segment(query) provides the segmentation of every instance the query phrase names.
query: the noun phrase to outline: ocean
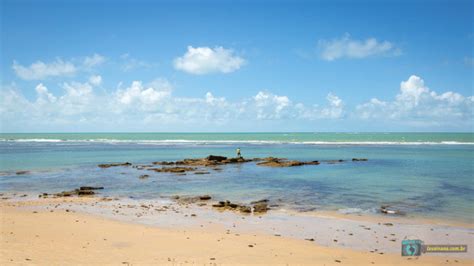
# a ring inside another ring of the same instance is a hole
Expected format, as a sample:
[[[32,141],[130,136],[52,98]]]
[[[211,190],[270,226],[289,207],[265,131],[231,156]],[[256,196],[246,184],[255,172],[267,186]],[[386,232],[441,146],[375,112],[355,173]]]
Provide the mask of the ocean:
[[[151,199],[176,195],[194,195],[211,194],[215,199],[228,200],[245,203],[265,198],[278,208],[304,212],[322,210],[376,214],[381,205],[389,205],[404,212],[410,216],[457,220],[472,223],[474,210],[474,134],[470,133],[66,133],[10,134],[0,134],[0,191],[26,193],[58,192],[72,189],[85,185],[104,186],[103,195],[109,196]],[[136,169],[132,167],[113,167],[105,169],[96,166],[101,163],[128,162],[135,164],[149,164],[155,161],[170,161],[188,158],[202,158],[211,154],[233,157],[238,146],[242,151],[242,155],[248,158],[272,156],[298,160],[348,160],[339,164],[324,164],[285,168],[273,168],[258,166],[254,163],[223,166],[221,171],[212,171],[206,175],[177,175]],[[368,162],[352,162],[351,158],[367,158]],[[149,179],[138,179],[141,174],[149,174]],[[21,175],[15,173],[21,170],[29,172]]]

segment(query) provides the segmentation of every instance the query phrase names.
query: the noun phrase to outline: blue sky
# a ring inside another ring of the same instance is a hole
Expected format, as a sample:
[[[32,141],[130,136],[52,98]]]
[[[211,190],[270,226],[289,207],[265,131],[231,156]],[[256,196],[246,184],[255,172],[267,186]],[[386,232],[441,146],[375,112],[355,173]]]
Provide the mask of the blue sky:
[[[6,132],[69,131],[473,131],[473,11],[473,1],[206,1],[2,1],[1,5],[1,131]]]

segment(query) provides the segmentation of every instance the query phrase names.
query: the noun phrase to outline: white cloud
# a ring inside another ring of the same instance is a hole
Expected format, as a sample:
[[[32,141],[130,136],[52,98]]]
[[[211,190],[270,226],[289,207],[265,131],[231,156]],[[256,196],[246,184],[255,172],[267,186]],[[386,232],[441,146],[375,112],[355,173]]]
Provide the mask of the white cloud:
[[[406,81],[402,81],[400,85],[400,90],[393,101],[388,102],[373,98],[369,102],[361,104],[356,107],[356,112],[358,116],[364,119],[381,119],[385,120],[396,121],[402,124],[411,124],[412,126],[437,125],[467,125],[471,124],[473,120],[474,102],[472,96],[466,97],[458,93],[450,91],[440,94],[429,89],[422,78],[412,75]]]
[[[126,72],[141,68],[149,68],[155,65],[155,64],[150,63],[140,60],[137,59],[131,56],[128,53],[120,55],[120,59],[122,60],[122,64],[121,67],[122,71]]]
[[[253,97],[255,104],[258,119],[277,119],[281,118],[284,113],[285,109],[291,105],[291,102],[287,96],[280,96],[267,92],[260,91],[257,95]]]
[[[38,95],[38,97],[37,101],[38,101],[41,103],[55,102],[56,101],[56,97],[48,91],[47,87],[40,83],[35,88],[36,91]]]
[[[94,54],[91,56],[86,56],[83,61],[83,66],[86,68],[90,68],[103,64],[106,60],[107,59],[103,56],[98,54]]]
[[[14,62],[12,67],[18,77],[22,79],[29,80],[39,80],[44,79],[50,77],[64,76],[71,75],[75,74],[77,70],[76,66],[70,62],[63,61],[63,60],[58,58],[54,61],[49,63],[45,63],[41,61],[34,62],[29,66],[24,66],[15,61]]]
[[[358,59],[376,55],[400,55],[400,49],[396,48],[391,42],[385,41],[381,42],[374,38],[369,38],[365,40],[352,40],[349,34],[345,34],[342,38],[330,40],[320,40],[318,43],[318,47],[320,50],[320,54],[321,58],[328,61],[332,61],[341,58],[356,58]]]
[[[207,47],[199,47],[195,48],[191,46],[188,46],[187,51],[182,57],[179,57],[174,60],[174,67],[179,70],[192,74],[198,75],[212,73],[228,73],[236,71],[245,64],[245,60],[238,56],[234,55],[233,50],[227,49],[220,47],[211,48]]]
[[[98,54],[93,55],[84,57],[82,60],[74,59],[67,61],[57,57],[54,61],[46,63],[42,61],[37,61],[33,63],[29,66],[25,66],[20,64],[16,61],[13,62],[12,68],[17,76],[22,79],[27,80],[43,80],[51,77],[55,77],[74,76],[77,72],[82,71],[86,71],[105,62],[106,58]]]
[[[374,98],[355,107],[347,107],[344,100],[330,92],[325,99],[316,99],[315,102],[326,102],[320,105],[309,105],[296,101],[285,95],[278,95],[268,91],[260,91],[251,96],[237,100],[230,100],[209,92],[201,97],[184,97],[174,96],[172,83],[163,78],[147,83],[138,80],[111,92],[104,90],[95,90],[92,79],[87,82],[66,82],[59,85],[64,93],[55,95],[41,82],[35,88],[38,97],[34,100],[27,100],[14,85],[2,87],[0,91],[0,121],[9,128],[28,130],[58,128],[73,130],[81,126],[91,129],[101,130],[107,125],[108,129],[145,131],[154,130],[189,130],[194,131],[223,129],[228,130],[243,129],[242,125],[247,125],[244,130],[257,130],[266,125],[266,129],[283,130],[292,125],[304,125],[307,130],[318,128],[323,124],[340,125],[339,129],[352,130],[346,125],[357,125],[365,123],[375,130],[384,130],[383,125],[400,126],[401,130],[420,129],[460,129],[464,130],[472,128],[474,108],[474,97],[462,95],[452,91],[438,93],[429,89],[419,76],[412,76],[400,83],[400,90],[390,102]]]
[[[116,95],[118,102],[126,106],[132,106],[137,107],[140,109],[149,110],[153,110],[159,107],[159,103],[165,99],[171,96],[172,88],[171,84],[166,80],[162,79],[158,79],[145,86],[143,85],[141,81],[133,81],[130,87],[129,87],[124,90],[119,90]]]
[[[89,77],[89,81],[92,85],[96,86],[100,86],[102,82],[102,77],[99,75],[93,75]]]

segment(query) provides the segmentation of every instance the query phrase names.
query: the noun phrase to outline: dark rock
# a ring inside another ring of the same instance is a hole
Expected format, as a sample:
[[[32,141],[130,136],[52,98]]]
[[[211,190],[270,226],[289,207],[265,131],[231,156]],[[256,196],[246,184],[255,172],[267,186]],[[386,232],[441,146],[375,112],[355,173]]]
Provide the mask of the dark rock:
[[[210,155],[209,156],[205,158],[209,161],[216,161],[220,162],[228,159],[227,158],[227,157],[222,156]]]
[[[128,162],[124,162],[126,163],[119,163],[103,164],[99,164],[98,167],[103,168],[115,167],[120,166],[131,166],[132,164]]]
[[[279,158],[270,157],[260,160],[262,161],[256,164],[260,166],[275,167],[292,167],[306,165],[316,165],[320,164],[319,161],[313,161],[305,162],[293,160],[288,160],[283,158]]]
[[[103,187],[99,187],[87,186],[83,186],[78,189],[80,190],[100,190],[105,188]]]
[[[258,203],[253,206],[254,213],[263,213],[267,212],[268,208],[268,207],[267,203]]]
[[[183,173],[187,171],[194,171],[195,169],[196,168],[188,167],[164,167],[160,168],[153,168],[147,169],[157,172],[162,172],[179,173]]]
[[[17,170],[16,175],[22,175],[30,173],[30,171],[23,170],[22,171],[18,171]]]
[[[200,175],[210,174],[210,172],[204,171],[203,171],[198,171],[193,174]]]
[[[90,195],[94,195],[95,193],[94,191],[90,190],[78,190],[77,193],[77,195],[81,196]]]
[[[267,203],[270,201],[267,199],[261,199],[263,200],[253,201],[249,203],[252,204],[256,204],[263,203]]]
[[[139,178],[140,179],[146,179],[150,176],[145,174],[144,175],[140,175]]]
[[[352,161],[368,161],[368,159],[364,158],[352,158]]]
[[[176,162],[171,162],[164,161],[160,162],[152,162],[152,164],[157,165],[174,165],[175,163]]]
[[[229,203],[226,205],[230,208],[235,209],[239,207],[239,205],[234,203]]]
[[[247,206],[240,206],[239,208],[240,212],[245,213],[251,213],[251,207]]]
[[[207,195],[203,195],[198,198],[201,200],[210,200],[211,198],[211,196]]]
[[[70,197],[77,194],[77,192],[75,191],[62,191],[64,192],[56,193],[55,196],[58,197]]]

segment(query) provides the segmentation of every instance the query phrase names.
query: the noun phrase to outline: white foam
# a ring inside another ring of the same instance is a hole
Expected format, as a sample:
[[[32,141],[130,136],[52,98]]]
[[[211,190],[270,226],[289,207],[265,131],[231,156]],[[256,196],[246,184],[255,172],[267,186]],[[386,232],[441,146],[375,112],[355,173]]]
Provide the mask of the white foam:
[[[474,142],[442,141],[437,142],[431,141],[413,141],[409,142],[401,141],[293,141],[295,140],[290,141],[280,140],[276,141],[270,140],[190,140],[180,139],[158,140],[130,140],[108,139],[70,139],[66,140],[60,139],[0,139],[3,142],[31,142],[58,143],[62,142],[71,143],[107,143],[111,144],[124,143],[140,144],[159,145],[174,145],[187,144],[191,145],[194,144],[198,145],[211,144],[242,144],[265,145],[291,144],[300,145],[474,145]]]

